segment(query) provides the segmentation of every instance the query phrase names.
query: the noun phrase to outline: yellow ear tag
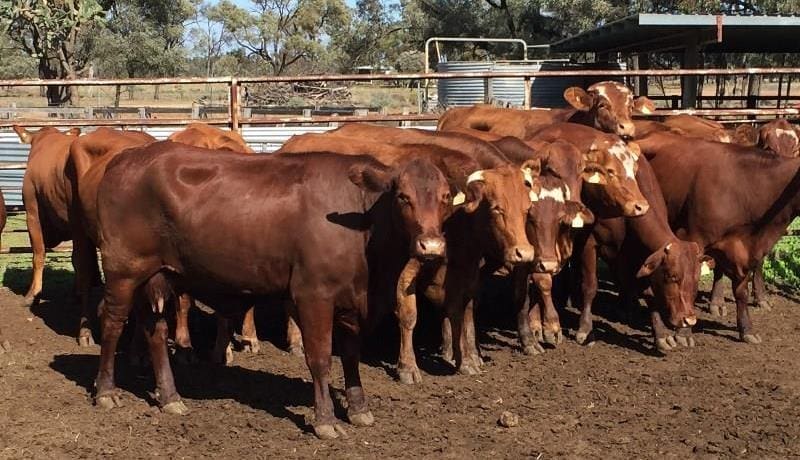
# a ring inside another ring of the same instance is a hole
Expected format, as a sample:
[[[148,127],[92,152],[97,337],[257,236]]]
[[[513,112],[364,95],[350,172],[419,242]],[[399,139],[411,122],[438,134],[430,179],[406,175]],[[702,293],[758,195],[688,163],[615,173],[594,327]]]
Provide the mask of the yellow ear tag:
[[[594,172],[589,178],[587,182],[593,184],[599,184],[601,181],[600,175],[598,172]]]
[[[458,192],[453,198],[452,203],[454,206],[462,204],[465,202],[465,194],[462,192]]]

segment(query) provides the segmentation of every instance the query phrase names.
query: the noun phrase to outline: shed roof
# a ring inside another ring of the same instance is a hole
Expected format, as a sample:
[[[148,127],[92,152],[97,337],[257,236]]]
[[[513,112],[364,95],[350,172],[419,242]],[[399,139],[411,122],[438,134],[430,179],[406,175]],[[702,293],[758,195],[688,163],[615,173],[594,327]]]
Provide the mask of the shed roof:
[[[709,15],[647,14],[637,14],[604,25],[600,27],[559,41],[551,45],[551,52],[623,52],[627,53],[658,52],[682,49],[692,37],[696,37],[704,52],[739,53],[800,52],[800,16],[755,16]],[[722,41],[717,43],[718,17],[722,20]]]

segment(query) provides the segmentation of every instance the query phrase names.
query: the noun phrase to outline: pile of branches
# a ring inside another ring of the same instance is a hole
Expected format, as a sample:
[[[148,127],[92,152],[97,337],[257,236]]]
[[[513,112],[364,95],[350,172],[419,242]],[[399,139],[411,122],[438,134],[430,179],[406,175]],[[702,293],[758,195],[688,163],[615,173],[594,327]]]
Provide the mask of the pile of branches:
[[[338,105],[350,103],[351,99],[351,93],[348,86],[329,86],[327,82],[297,82],[295,83],[268,83],[247,85],[243,95],[247,105],[296,105],[301,102],[307,105]]]

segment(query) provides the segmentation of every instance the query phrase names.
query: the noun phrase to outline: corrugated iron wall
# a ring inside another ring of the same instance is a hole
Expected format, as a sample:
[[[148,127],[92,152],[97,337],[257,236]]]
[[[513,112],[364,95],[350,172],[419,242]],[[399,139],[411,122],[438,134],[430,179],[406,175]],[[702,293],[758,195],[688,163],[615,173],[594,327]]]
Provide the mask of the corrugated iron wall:
[[[327,126],[312,126],[270,127],[243,127],[242,135],[250,147],[258,153],[271,153],[278,149],[282,144],[292,136],[307,133],[321,133],[335,128]],[[20,143],[18,136],[13,132],[0,132],[0,164],[15,163],[28,161],[29,145]],[[21,188],[24,170],[0,170],[0,186],[7,206],[22,206]],[[148,127],[143,130],[160,140],[165,139],[171,134],[182,129],[182,127],[177,126],[173,127]],[[416,128],[427,129],[436,129],[432,126],[419,126]],[[84,129],[83,132],[88,132],[92,129]]]

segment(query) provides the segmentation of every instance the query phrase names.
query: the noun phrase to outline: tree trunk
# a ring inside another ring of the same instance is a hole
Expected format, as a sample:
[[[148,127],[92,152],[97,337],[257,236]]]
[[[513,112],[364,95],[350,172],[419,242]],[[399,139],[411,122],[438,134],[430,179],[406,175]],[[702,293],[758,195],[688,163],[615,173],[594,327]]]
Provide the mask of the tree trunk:
[[[116,85],[115,90],[114,107],[117,108],[120,106],[121,90],[122,92],[121,85]]]
[[[154,94],[153,99],[155,100],[159,100],[161,86],[159,85],[155,85],[154,90]]]

